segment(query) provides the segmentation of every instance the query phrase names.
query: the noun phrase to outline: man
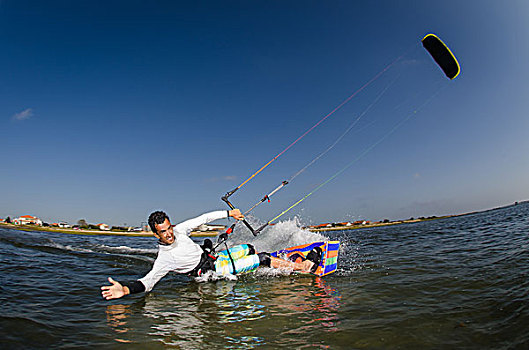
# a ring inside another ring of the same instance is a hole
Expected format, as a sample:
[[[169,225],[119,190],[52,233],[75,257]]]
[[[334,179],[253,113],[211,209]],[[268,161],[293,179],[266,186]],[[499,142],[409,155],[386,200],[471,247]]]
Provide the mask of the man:
[[[288,268],[298,271],[309,272],[318,265],[321,254],[317,252],[310,254],[306,260],[295,262],[287,261],[272,257],[267,253],[256,253],[254,248],[250,245],[243,245],[230,248],[229,253],[225,251],[221,252],[217,260],[211,254],[208,249],[199,245],[192,240],[189,235],[193,229],[203,224],[223,218],[232,217],[239,221],[245,218],[238,208],[228,211],[214,211],[172,226],[169,217],[162,211],[153,212],[149,217],[149,225],[154,235],[159,241],[159,252],[151,271],[141,279],[127,283],[120,283],[109,277],[108,281],[113,285],[101,287],[103,297],[108,300],[119,298],[132,293],[149,292],[159,280],[169,272],[198,276],[212,269],[220,274],[235,273],[249,271],[259,266],[278,268]]]

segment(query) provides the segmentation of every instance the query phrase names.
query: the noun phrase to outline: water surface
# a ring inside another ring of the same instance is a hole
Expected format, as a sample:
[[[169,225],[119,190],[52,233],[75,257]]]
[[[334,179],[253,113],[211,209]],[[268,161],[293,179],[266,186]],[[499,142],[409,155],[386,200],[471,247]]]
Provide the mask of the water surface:
[[[276,225],[256,239],[240,230],[232,239],[232,244],[252,240],[258,250],[271,250],[319,239],[338,239],[342,242],[338,273],[322,278],[275,272],[268,269],[234,279],[199,283],[185,276],[169,275],[160,281],[151,293],[129,296],[120,300],[106,301],[100,297],[100,287],[109,275],[118,280],[133,280],[148,272],[156,256],[156,241],[152,238],[105,236],[89,236],[19,231],[0,228],[0,299],[2,307],[0,326],[2,348],[83,348],[94,347],[138,349],[177,348],[187,349],[218,348],[264,348],[287,347],[297,348],[368,349],[476,348],[513,349],[529,349],[529,202],[475,214],[412,224],[328,233],[322,236],[303,231],[291,221]]]

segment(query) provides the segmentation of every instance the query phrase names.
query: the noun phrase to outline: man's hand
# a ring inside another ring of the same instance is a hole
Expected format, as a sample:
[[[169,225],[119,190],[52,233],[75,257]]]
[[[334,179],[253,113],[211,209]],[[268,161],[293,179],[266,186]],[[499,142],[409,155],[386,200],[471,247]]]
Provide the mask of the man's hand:
[[[229,216],[235,218],[237,220],[243,220],[244,218],[244,216],[239,209],[234,209],[229,211]]]
[[[108,277],[108,281],[113,285],[109,286],[103,286],[101,287],[102,293],[103,298],[107,299],[107,300],[120,298],[130,293],[127,287],[122,286],[120,283],[114,280],[110,277]]]
[[[228,239],[228,235],[227,233],[223,233],[219,235],[217,241],[219,243]]]

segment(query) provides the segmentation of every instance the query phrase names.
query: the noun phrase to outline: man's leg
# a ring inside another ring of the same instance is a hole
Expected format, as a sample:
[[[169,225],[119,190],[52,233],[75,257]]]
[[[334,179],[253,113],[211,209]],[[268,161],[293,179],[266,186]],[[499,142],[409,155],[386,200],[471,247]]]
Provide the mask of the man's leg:
[[[268,253],[259,253],[260,266],[265,266],[275,268],[284,268],[291,269],[295,271],[308,272],[315,272],[320,262],[322,254],[322,250],[320,247],[316,247],[307,255],[306,259],[300,256],[292,260],[285,260],[278,258],[273,257]]]
[[[271,257],[271,262],[270,267],[275,268],[282,268],[291,269],[295,271],[308,272],[306,273],[311,272],[312,267],[315,266],[313,262],[309,260],[305,260],[301,262],[293,262],[284,260],[279,258]]]
[[[241,257],[233,259],[233,263],[229,256],[228,258],[220,256],[215,262],[215,271],[219,274],[223,275],[232,274],[237,274],[246,272],[250,272],[256,269],[260,265],[260,261],[259,256],[255,254],[252,254]],[[233,271],[233,265],[235,265],[235,271]]]
[[[217,255],[218,258],[222,258],[229,259],[230,254],[234,260],[244,257],[245,256],[246,256],[255,254],[255,250],[253,246],[250,244],[242,244],[229,248],[229,252],[228,250],[223,250],[218,252]]]

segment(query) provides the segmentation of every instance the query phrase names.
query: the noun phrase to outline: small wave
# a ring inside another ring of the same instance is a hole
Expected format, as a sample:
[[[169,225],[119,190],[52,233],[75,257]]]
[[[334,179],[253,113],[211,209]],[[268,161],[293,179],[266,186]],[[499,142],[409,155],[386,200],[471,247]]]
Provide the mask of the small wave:
[[[134,248],[126,246],[109,246],[100,244],[96,244],[95,248],[104,252],[115,253],[129,253],[150,254],[156,254],[159,250],[155,248],[146,249],[148,248]]]
[[[76,252],[87,253],[94,253],[94,251],[90,249],[83,248],[70,245],[64,245],[50,240],[47,242],[42,244],[41,247],[45,247],[52,248],[60,250]]]
[[[155,253],[158,251],[155,249],[147,249],[133,248],[126,246],[121,246],[115,247],[96,244],[91,247],[83,247],[61,244],[50,240],[39,247],[57,249],[63,251],[67,251],[77,253],[100,254],[117,255],[137,259],[148,262],[152,263],[154,259],[144,255],[147,253]]]
[[[52,241],[47,242],[42,245],[52,248],[69,251],[87,253],[120,253],[124,254],[137,253],[151,253],[154,251],[150,249],[144,249],[134,248],[123,246],[114,247],[102,245],[97,244],[91,247],[86,248],[77,246],[65,245]],[[158,250],[154,250],[155,253]]]

